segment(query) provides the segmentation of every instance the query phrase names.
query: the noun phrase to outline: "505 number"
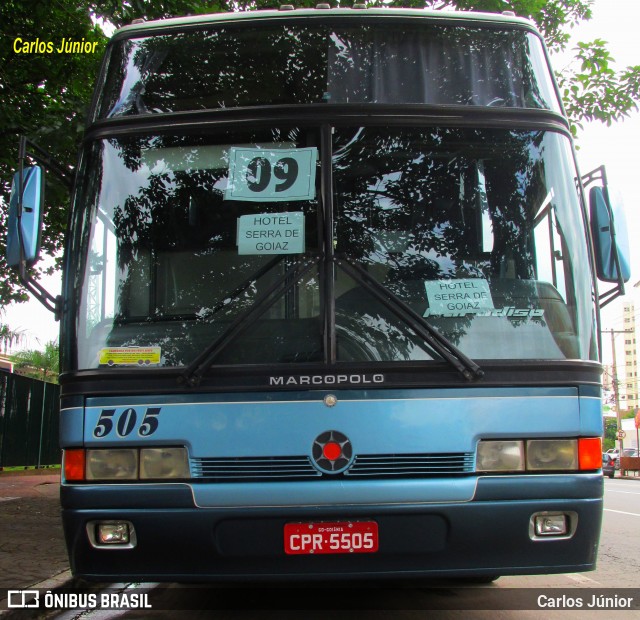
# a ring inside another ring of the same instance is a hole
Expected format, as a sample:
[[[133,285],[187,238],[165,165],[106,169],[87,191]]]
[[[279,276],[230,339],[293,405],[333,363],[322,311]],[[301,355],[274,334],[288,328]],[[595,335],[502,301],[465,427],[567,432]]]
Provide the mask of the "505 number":
[[[103,409],[93,431],[93,436],[97,438],[103,438],[109,435],[114,429],[119,437],[126,437],[132,433],[137,426],[138,422],[138,412],[133,408],[126,408],[116,416],[116,409]],[[145,412],[142,418],[138,428],[137,434],[143,437],[149,436],[156,432],[159,424],[158,417],[161,411],[161,407],[148,407]]]

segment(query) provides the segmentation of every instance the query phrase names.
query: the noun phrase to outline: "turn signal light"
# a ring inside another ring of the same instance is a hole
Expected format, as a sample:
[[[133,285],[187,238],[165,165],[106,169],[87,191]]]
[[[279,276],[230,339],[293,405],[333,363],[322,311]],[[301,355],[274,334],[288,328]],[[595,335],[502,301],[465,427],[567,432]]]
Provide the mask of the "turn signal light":
[[[64,477],[66,481],[83,481],[85,478],[85,449],[64,449],[63,465]]]
[[[581,438],[578,442],[579,466],[580,470],[589,470],[600,469],[602,466],[602,451],[601,438]]]

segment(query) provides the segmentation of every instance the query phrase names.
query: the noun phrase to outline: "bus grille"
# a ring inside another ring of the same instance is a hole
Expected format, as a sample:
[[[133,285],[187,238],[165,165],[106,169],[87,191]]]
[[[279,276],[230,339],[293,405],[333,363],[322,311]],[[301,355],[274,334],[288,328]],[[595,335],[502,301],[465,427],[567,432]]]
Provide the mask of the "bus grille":
[[[192,459],[192,474],[195,479],[219,481],[254,480],[287,480],[321,478],[333,478],[343,476],[380,478],[391,477],[424,477],[438,475],[456,475],[473,473],[475,461],[473,453],[441,453],[437,454],[422,454],[358,455],[343,474],[323,474],[314,467],[307,456],[274,457],[200,458]]]
[[[475,459],[473,453],[439,453],[441,454],[375,455],[357,455],[354,462],[345,474],[349,476],[359,476],[382,477],[390,476],[401,477],[431,476],[437,475],[465,474],[474,472]]]
[[[227,458],[208,458],[192,459],[192,473],[195,478],[203,478],[221,481],[271,479],[314,478],[322,475],[313,467],[308,457],[300,457],[249,457]]]

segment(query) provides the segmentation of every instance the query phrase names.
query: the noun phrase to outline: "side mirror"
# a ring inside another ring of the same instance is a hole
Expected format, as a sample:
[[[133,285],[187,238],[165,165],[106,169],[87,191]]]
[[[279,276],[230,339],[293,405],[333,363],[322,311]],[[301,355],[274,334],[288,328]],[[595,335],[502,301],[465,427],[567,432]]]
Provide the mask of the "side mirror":
[[[630,262],[627,231],[625,226],[615,227],[613,211],[609,202],[608,197],[602,187],[592,187],[589,194],[591,232],[594,244],[597,278],[603,282],[620,283],[627,282],[630,278]]]
[[[27,266],[31,266],[38,260],[41,238],[44,197],[44,175],[42,169],[38,166],[24,168],[21,172],[17,172],[14,176],[12,184],[8,222],[6,253],[7,265],[13,268],[19,268],[23,259]]]

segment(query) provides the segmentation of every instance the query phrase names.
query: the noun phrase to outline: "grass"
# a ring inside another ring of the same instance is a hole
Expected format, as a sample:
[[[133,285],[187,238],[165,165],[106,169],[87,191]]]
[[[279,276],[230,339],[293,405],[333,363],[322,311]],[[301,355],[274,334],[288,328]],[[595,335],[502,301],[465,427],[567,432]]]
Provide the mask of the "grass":
[[[0,475],[3,473],[15,473],[24,472],[41,471],[45,471],[54,473],[61,469],[61,465],[50,465],[38,467],[34,466],[28,466],[6,467],[0,467]]]

